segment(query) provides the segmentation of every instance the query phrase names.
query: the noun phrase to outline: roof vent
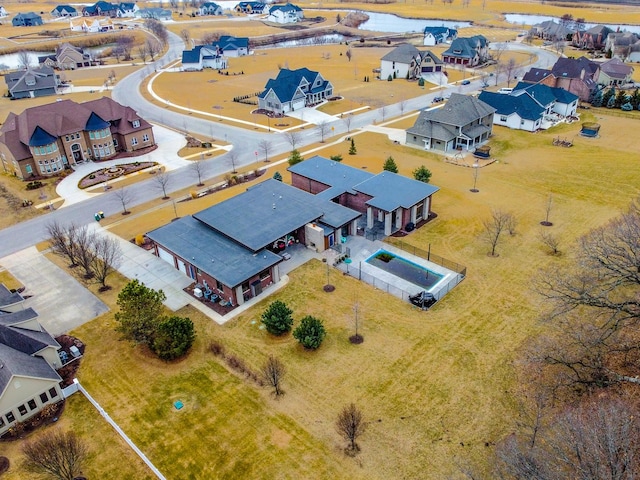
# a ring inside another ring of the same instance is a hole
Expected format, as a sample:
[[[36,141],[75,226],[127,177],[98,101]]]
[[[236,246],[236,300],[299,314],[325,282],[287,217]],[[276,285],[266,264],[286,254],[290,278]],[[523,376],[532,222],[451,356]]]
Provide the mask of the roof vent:
[[[272,205],[273,210],[274,209],[276,209],[276,205],[274,202]]]

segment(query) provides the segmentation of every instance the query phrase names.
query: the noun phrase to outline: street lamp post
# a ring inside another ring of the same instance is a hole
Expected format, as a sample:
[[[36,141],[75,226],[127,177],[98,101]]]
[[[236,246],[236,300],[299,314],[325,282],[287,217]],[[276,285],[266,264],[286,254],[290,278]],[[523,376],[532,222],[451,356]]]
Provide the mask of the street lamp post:
[[[478,173],[479,164],[478,163],[474,163],[473,165],[474,173],[473,172],[474,181],[473,188],[469,190],[473,193],[476,193],[480,191],[476,188],[477,183]]]

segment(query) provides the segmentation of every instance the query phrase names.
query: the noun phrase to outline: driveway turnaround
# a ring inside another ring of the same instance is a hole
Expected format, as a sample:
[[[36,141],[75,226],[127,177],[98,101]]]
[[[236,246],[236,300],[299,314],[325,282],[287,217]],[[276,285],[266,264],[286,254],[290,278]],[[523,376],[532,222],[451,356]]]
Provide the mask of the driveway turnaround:
[[[23,295],[32,296],[25,301],[25,307],[32,307],[39,315],[38,321],[53,335],[65,333],[93,319],[109,310],[107,306],[74,278],[49,260],[33,246],[0,259],[0,264],[4,267],[26,287]]]

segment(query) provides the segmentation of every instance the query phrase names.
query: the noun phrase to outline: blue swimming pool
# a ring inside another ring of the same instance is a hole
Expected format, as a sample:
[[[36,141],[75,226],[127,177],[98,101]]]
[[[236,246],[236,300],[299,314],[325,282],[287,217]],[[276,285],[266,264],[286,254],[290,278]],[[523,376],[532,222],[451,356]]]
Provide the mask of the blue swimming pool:
[[[429,289],[439,282],[443,276],[417,264],[388,251],[381,249],[365,260],[368,263],[387,272],[414,284]]]

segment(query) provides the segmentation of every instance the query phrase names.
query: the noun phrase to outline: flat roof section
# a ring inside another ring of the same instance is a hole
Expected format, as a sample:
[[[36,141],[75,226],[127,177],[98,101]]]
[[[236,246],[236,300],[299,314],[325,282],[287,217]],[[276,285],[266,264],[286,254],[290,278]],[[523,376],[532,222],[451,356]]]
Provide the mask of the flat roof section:
[[[282,257],[266,250],[254,253],[235,242],[216,232],[201,222],[188,215],[146,234],[148,238],[188,261],[196,267],[212,276],[227,286],[234,287],[266,269],[282,261]]]

